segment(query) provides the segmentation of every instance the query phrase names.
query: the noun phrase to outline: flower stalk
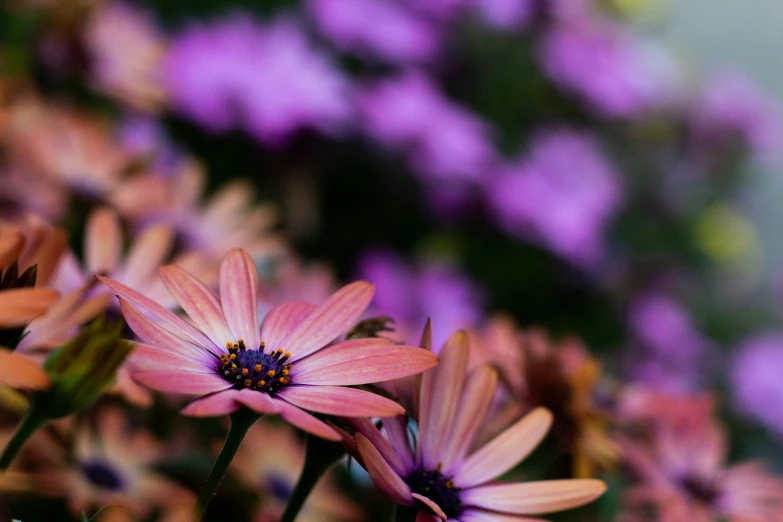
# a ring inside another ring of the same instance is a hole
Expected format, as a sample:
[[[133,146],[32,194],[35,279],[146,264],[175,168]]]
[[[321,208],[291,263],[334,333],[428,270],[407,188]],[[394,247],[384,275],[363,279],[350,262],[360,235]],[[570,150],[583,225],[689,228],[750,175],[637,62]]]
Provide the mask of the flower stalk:
[[[200,521],[224,477],[245,436],[252,425],[262,417],[251,410],[244,408],[230,415],[230,427],[222,449],[210,472],[208,477],[199,494],[194,511],[194,520]]]

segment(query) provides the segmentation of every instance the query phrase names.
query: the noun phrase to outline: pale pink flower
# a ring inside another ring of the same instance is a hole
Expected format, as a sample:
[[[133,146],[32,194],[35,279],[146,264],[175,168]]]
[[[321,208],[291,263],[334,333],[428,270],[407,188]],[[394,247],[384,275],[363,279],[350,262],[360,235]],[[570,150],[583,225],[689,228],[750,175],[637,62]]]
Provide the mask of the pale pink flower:
[[[91,75],[97,89],[113,96],[136,109],[150,111],[159,108],[165,100],[166,96],[162,83],[161,64],[165,48],[165,39],[150,17],[130,4],[115,1],[102,6],[90,17],[85,33],[86,44],[92,59]]]
[[[649,446],[628,439],[624,443],[624,457],[641,482],[626,492],[626,509],[631,511],[644,506],[653,507],[660,522],[710,522],[714,520],[725,520],[729,522],[771,522],[783,519],[783,480],[770,474],[761,462],[745,462],[729,466],[725,464],[728,448],[723,430],[710,419],[681,418],[678,422],[659,427]]]
[[[121,295],[121,308],[130,327],[144,342],[137,345],[132,360],[135,380],[152,389],[199,397],[182,411],[189,416],[216,416],[228,414],[245,407],[262,414],[278,414],[295,426],[321,437],[336,440],[340,438],[336,431],[304,410],[325,414],[357,416],[389,416],[403,413],[403,408],[393,401],[372,393],[347,386],[383,381],[419,373],[437,364],[437,357],[428,351],[406,346],[397,346],[387,339],[361,339],[330,344],[353,325],[368,306],[373,294],[373,286],[365,282],[356,282],[339,290],[320,306],[300,301],[288,302],[274,308],[266,315],[259,333],[258,320],[258,275],[252,259],[244,250],[233,249],[224,257],[220,273],[220,297],[181,267],[170,265],[160,268],[163,282],[196,326],[189,323],[147,297],[119,282],[100,276],[99,279]],[[129,300],[152,315],[152,320],[129,302]]]
[[[414,450],[409,441],[405,417],[383,418],[385,435],[368,419],[347,419],[357,429],[353,439],[344,434],[349,447],[368,472],[376,486],[399,504],[419,507],[419,521],[478,522],[488,520],[527,520],[521,516],[555,512],[586,504],[602,494],[607,487],[599,480],[561,480],[520,483],[503,483],[495,480],[512,469],[535,449],[552,425],[552,414],[544,408],[536,409],[480,448],[471,451],[472,444],[493,398],[497,382],[497,371],[484,364],[467,374],[469,351],[467,334],[457,331],[440,351],[441,365],[422,375],[419,388],[418,441]]]
[[[207,177],[200,165],[193,160],[186,160],[179,171],[169,177],[149,175],[136,177],[125,183],[115,196],[113,203],[120,213],[143,228],[158,224],[166,225],[175,231],[177,242],[188,250],[207,253],[217,258],[236,245],[241,244],[256,258],[272,255],[282,250],[281,241],[270,232],[277,219],[276,209],[270,204],[256,204],[253,200],[253,189],[247,181],[235,181],[225,184],[209,198],[205,198]]]
[[[305,448],[295,431],[286,425],[262,421],[253,425],[248,432],[231,468],[248,488],[263,494],[263,499],[253,519],[254,522],[278,522],[295,487],[304,462]],[[350,500],[340,493],[334,481],[335,475],[330,472],[319,480],[318,484],[308,498],[296,520],[303,522],[355,522],[365,519],[361,509]]]

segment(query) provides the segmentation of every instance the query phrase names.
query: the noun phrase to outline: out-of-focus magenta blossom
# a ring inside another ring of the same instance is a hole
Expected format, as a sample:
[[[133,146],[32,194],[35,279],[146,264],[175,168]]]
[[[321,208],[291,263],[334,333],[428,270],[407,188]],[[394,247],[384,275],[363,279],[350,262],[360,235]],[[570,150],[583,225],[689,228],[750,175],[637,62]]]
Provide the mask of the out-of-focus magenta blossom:
[[[166,97],[161,81],[161,72],[160,67],[165,48],[165,39],[149,16],[130,4],[122,2],[112,2],[96,11],[89,21],[85,35],[88,49],[92,59],[91,75],[98,90],[108,93],[135,108],[145,110],[153,110],[161,106]]]
[[[629,307],[629,324],[637,345],[633,352],[633,365],[630,371],[635,381],[642,383],[654,389],[680,392],[698,387],[704,376],[707,358],[713,346],[696,328],[686,310],[672,298],[661,292],[652,291],[636,297]]]
[[[539,58],[543,69],[553,82],[563,90],[578,96],[597,112],[607,117],[631,117],[645,111],[666,105],[679,92],[680,74],[675,62],[662,48],[629,33],[622,27],[605,20],[590,20],[580,19],[569,23],[555,24],[543,37],[539,51]]]
[[[475,6],[482,18],[489,26],[499,30],[518,30],[526,28],[530,23],[535,13],[535,0],[474,0]]]
[[[733,145],[747,149],[760,160],[769,162],[781,159],[781,146],[783,142],[783,108],[779,101],[766,92],[741,72],[725,70],[718,73],[709,81],[692,111],[690,121],[691,129],[697,146],[707,152],[726,149]]]
[[[550,249],[572,262],[588,265],[598,260],[605,251],[605,232],[621,201],[622,195],[617,173],[604,156],[594,138],[587,134],[565,129],[559,129],[540,134],[533,139],[528,154],[516,162],[501,168],[487,184],[488,198],[501,225],[511,233],[527,238],[534,236]]]
[[[488,167],[494,163],[495,154],[490,139],[490,129],[477,116],[447,98],[429,78],[422,73],[412,72],[399,77],[370,85],[360,92],[358,102],[364,129],[373,138],[385,146],[407,154],[414,168],[436,180],[467,181],[480,179]]]
[[[395,63],[405,63],[426,61],[434,57],[439,47],[439,34],[434,24],[414,14],[404,6],[392,1],[384,0],[310,0],[308,6],[320,29],[336,46],[342,50]]]
[[[741,346],[731,365],[730,374],[733,392],[734,404],[737,409],[760,422],[783,437],[783,385],[780,377],[783,370],[783,333],[762,335],[748,340]]]
[[[242,128],[264,143],[274,146],[284,142],[300,129],[310,128],[329,133],[339,131],[350,115],[349,83],[325,56],[312,47],[298,24],[292,19],[281,18],[262,25],[242,13],[207,24],[194,24],[174,38],[165,63],[165,81],[176,108],[191,119],[214,131]]]
[[[434,346],[441,346],[451,332],[460,327],[468,325],[477,325],[481,319],[484,296],[480,288],[464,274],[449,264],[436,262],[411,266],[391,251],[378,250],[366,253],[360,260],[358,266],[358,276],[374,282],[376,286],[376,296],[372,309],[374,313],[391,316],[396,322],[396,329],[401,338],[407,341],[415,341],[428,318],[432,318]]]
[[[373,338],[333,343],[352,327],[368,306],[375,289],[368,282],[356,282],[337,291],[320,306],[301,301],[293,301],[276,306],[266,315],[260,330],[258,318],[258,275],[252,258],[243,250],[233,249],[225,257],[220,270],[220,296],[179,266],[169,265],[160,268],[162,281],[196,325],[191,324],[140,293],[116,281],[98,276],[101,281],[121,295],[121,309],[130,327],[144,342],[136,345],[131,361],[136,381],[154,390],[195,396],[182,413],[193,416],[223,416],[245,407],[262,414],[276,414],[297,427],[323,438],[339,440],[338,432],[304,410],[333,415],[380,417],[402,414],[405,410],[398,404],[377,394],[347,386],[386,381],[419,373],[436,365],[439,360],[431,353],[415,347],[395,346],[389,339]],[[152,320],[139,307],[152,315]]]

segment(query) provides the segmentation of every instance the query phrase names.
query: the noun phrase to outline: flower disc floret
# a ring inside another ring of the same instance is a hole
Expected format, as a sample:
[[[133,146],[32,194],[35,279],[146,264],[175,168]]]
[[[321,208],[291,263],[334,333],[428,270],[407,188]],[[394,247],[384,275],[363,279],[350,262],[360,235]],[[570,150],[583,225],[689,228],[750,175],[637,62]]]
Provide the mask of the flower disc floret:
[[[221,354],[217,372],[237,389],[250,389],[273,394],[291,382],[290,372],[292,368],[292,364],[286,364],[292,355],[281,348],[273,350],[269,354],[264,353],[265,343],[261,341],[258,350],[248,349],[243,340],[239,339],[236,343],[226,342],[227,354]]]

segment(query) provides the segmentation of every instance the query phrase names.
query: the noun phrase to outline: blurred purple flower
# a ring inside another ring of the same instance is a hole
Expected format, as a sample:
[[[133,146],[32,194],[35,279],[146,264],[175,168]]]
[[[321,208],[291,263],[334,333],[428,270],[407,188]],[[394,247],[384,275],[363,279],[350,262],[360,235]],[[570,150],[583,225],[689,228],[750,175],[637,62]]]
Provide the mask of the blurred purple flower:
[[[591,135],[567,129],[558,129],[542,133],[534,138],[528,154],[516,162],[501,168],[487,185],[487,196],[501,225],[511,233],[525,237],[536,236],[550,249],[575,263],[590,264],[598,260],[605,249],[605,231],[619,204],[622,196],[617,174],[600,151],[598,144]]]
[[[487,24],[492,27],[499,30],[517,30],[525,28],[532,22],[536,7],[535,0],[474,0],[476,9]]]
[[[434,57],[439,48],[439,34],[434,24],[423,18],[417,16],[405,7],[396,2],[384,0],[310,0],[308,6],[321,31],[341,50],[384,60],[395,63],[406,63],[426,61]]]
[[[410,72],[400,77],[374,84],[360,92],[358,102],[366,133],[387,147],[407,153],[414,168],[434,178],[452,181],[475,181],[481,178],[485,171],[495,160],[494,150],[489,138],[490,132],[486,124],[468,110],[449,100],[427,76],[417,72]]]
[[[707,84],[692,112],[690,122],[692,132],[698,146],[710,154],[714,151],[728,148],[736,140],[737,144],[746,149],[760,160],[770,162],[780,158],[780,151],[783,144],[783,108],[779,101],[766,92],[740,71],[722,71],[714,76]]]
[[[607,117],[630,117],[642,112],[663,106],[670,102],[680,91],[680,72],[671,56],[661,47],[630,33],[623,27],[604,20],[592,20],[588,18],[568,23],[555,24],[543,38],[539,52],[539,59],[544,71],[555,84],[565,91],[575,94],[586,101],[594,110]]]
[[[652,291],[637,296],[629,307],[629,327],[634,339],[634,349],[631,356],[632,366],[630,371],[634,380],[658,390],[677,392],[691,390],[698,387],[699,382],[706,372],[705,364],[713,346],[693,324],[686,310],[678,303],[663,293]]]
[[[484,300],[483,291],[466,275],[450,264],[442,262],[432,262],[411,266],[393,252],[385,250],[376,250],[363,254],[358,265],[358,276],[375,284],[376,291],[372,307],[373,313],[392,316],[397,323],[398,333],[406,340],[416,342],[428,317],[432,319],[433,337],[433,347],[440,347],[451,333],[461,328],[467,328],[478,323],[481,318]]]
[[[295,21],[288,19],[279,19],[263,25],[242,14],[235,14],[227,18],[207,24],[194,24],[174,38],[166,63],[165,74],[167,85],[175,105],[182,113],[211,130],[219,132],[242,127],[262,142],[273,146],[282,144],[295,132],[303,128],[313,128],[329,133],[340,131],[350,114],[348,82],[326,57],[313,48]]]
[[[733,388],[733,395],[735,408],[758,421],[781,436],[783,436],[783,381],[780,377],[783,373],[783,334],[770,333],[747,340],[741,346],[730,367],[730,378]]]

